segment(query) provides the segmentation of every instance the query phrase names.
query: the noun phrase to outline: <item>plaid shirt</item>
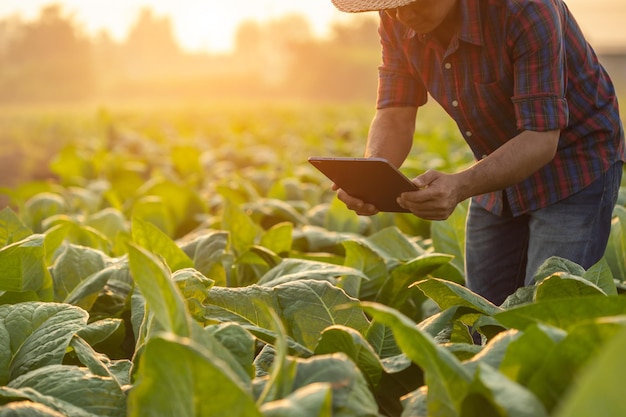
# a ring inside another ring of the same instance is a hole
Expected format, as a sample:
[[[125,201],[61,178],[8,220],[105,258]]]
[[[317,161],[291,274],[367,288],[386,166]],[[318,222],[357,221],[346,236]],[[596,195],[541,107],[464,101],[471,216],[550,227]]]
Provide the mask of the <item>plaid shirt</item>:
[[[455,121],[477,159],[481,159],[524,130],[542,131],[561,130],[557,156],[547,165],[522,182],[501,191],[475,197],[480,204],[496,214],[502,214],[504,193],[514,216],[543,207],[562,199],[589,185],[614,163],[625,158],[624,134],[613,84],[562,0],[460,0],[462,26],[446,48],[428,35],[419,35],[381,11],[380,32],[383,62],[379,69],[379,86],[377,107],[420,106],[426,103],[428,94],[440,103]]]

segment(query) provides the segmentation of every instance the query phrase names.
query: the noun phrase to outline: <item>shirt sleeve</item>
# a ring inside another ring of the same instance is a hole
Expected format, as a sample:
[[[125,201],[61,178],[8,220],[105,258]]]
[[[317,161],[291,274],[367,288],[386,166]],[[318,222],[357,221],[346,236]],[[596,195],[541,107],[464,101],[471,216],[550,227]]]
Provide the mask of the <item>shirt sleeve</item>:
[[[521,130],[546,131],[551,130],[561,130],[567,127],[569,110],[565,97],[567,78],[567,72],[564,45],[564,28],[563,13],[555,1],[530,0],[526,2],[519,2],[521,8],[515,11],[509,16],[510,20],[508,41],[512,60],[515,80],[513,102],[515,109],[517,128]]]
[[[407,52],[409,46],[405,39],[406,28],[392,19],[382,10],[380,17],[379,33],[382,47],[382,63],[379,67],[379,80],[378,85],[377,108],[402,107],[419,107],[427,102],[427,91],[420,78],[412,74]]]

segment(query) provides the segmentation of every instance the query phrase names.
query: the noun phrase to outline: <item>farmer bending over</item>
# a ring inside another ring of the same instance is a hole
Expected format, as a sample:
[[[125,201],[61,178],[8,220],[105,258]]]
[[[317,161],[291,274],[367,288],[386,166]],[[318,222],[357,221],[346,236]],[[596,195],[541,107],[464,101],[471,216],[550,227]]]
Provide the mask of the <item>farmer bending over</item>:
[[[471,197],[466,234],[466,279],[468,288],[499,305],[520,286],[533,284],[535,271],[550,256],[561,256],[588,268],[601,259],[606,248],[625,158],[624,132],[619,116],[618,103],[612,82],[563,0],[332,0],[337,8],[346,12],[379,11],[382,52],[376,113],[371,125],[365,152],[365,157],[384,157],[399,168],[411,150],[418,108],[426,103],[429,94],[454,120],[477,160],[470,168],[453,173],[427,171],[413,180],[422,190],[404,193],[398,202],[421,219],[445,220],[460,202]],[[374,215],[378,208],[357,199],[338,188],[338,198],[359,215]]]

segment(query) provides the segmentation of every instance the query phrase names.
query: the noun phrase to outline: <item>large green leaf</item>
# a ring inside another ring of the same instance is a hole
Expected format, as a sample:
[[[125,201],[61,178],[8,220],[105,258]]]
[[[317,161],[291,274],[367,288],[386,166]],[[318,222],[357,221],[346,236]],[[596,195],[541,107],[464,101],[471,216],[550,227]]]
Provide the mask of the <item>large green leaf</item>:
[[[347,355],[359,368],[371,387],[375,387],[379,384],[383,371],[383,367],[378,356],[371,346],[362,335],[362,334],[349,327],[336,325],[326,328],[322,333],[318,344],[315,349],[315,354],[317,355],[341,352]]]
[[[150,223],[134,216],[131,226],[133,241],[138,245],[146,249],[156,255],[162,258],[173,272],[185,268],[193,268],[193,262],[181,248],[168,236],[157,227]]]
[[[467,417],[482,417],[495,415],[502,417],[547,417],[548,413],[543,405],[529,390],[509,379],[489,365],[480,363],[471,386],[469,395],[464,400],[462,406],[462,416]]]
[[[390,307],[374,303],[364,302],[363,307],[366,312],[373,316],[374,320],[382,322],[391,328],[398,343],[402,350],[410,359],[424,370],[428,392],[428,403],[429,417],[443,417],[460,416],[461,404],[467,393],[472,379],[471,375],[456,357],[446,349],[436,343],[433,338],[420,330],[414,322]]]
[[[64,415],[45,405],[23,400],[25,401],[16,401],[4,406],[0,406],[0,417],[65,417]]]
[[[615,281],[609,265],[605,257],[602,258],[602,259],[586,271],[583,276],[584,279],[596,285],[608,295],[617,295],[617,291]]]
[[[338,278],[352,276],[360,279],[367,280],[368,278],[364,273],[357,269],[323,262],[312,261],[288,258],[284,260],[261,277],[258,282],[258,285],[275,287],[275,286],[300,280],[324,280],[332,283],[336,283]]]
[[[233,288],[215,286],[209,291],[205,304],[205,319],[209,321],[222,322],[235,322],[240,324],[247,328],[251,326],[267,329],[272,328],[272,320],[267,311],[260,306],[262,305],[275,310],[280,310],[274,289],[252,285],[247,287]]]
[[[307,359],[296,358],[297,370],[293,387],[294,391],[309,385],[320,383],[329,383],[333,390],[332,397],[333,411],[332,415],[339,417],[357,416],[368,417],[378,417],[378,406],[363,376],[355,364],[342,353],[335,354],[315,356]]]
[[[573,382],[578,380],[581,368],[600,353],[602,347],[626,327],[626,317],[619,317],[581,323],[570,330],[568,335],[553,349],[544,352],[545,358],[540,367],[536,367],[528,386],[542,401],[548,410],[552,411],[562,398]]]
[[[403,306],[410,296],[412,291],[416,291],[410,289],[416,282],[424,279],[431,273],[451,261],[452,257],[449,255],[434,253],[429,253],[418,257],[408,262],[393,269],[389,278],[383,287],[376,301],[390,306],[399,309]]]
[[[260,245],[277,254],[286,254],[291,250],[293,242],[293,224],[290,222],[283,222],[274,225],[262,235]]]
[[[106,268],[109,262],[109,258],[102,252],[88,247],[69,244],[64,246],[63,251],[59,256],[51,271],[54,284],[55,299],[58,301],[64,301],[80,283],[93,274],[97,273]]]
[[[27,238],[28,236],[32,235],[32,231],[25,225],[15,212],[8,207],[6,207],[0,211],[0,248],[9,245]]]
[[[325,229],[331,231],[363,234],[367,226],[367,219],[358,216],[355,212],[348,209],[343,202],[336,198],[333,198],[327,210],[323,225]]]
[[[93,374],[86,368],[63,365],[51,365],[46,367],[37,369],[19,377],[9,383],[9,387],[19,389],[30,388],[44,395],[62,400],[87,411],[95,415],[115,417],[124,417],[126,413],[126,397],[117,381],[110,377],[104,377]]]
[[[387,227],[366,238],[364,242],[388,262],[391,261],[402,263],[412,260],[424,254],[424,250],[418,245],[413,242],[396,227]]]
[[[27,226],[36,233],[42,233],[43,231],[42,222],[49,217],[56,215],[64,214],[67,208],[65,201],[61,196],[55,193],[47,192],[43,192],[32,197],[26,202],[21,215]]]
[[[30,371],[49,365],[60,364],[65,356],[66,350],[74,334],[86,325],[88,314],[80,308],[64,304],[31,302],[14,305],[0,305],[0,385],[5,385],[11,380]]]
[[[454,256],[452,262],[459,270],[464,271],[465,228],[465,225],[468,212],[466,204],[459,204],[449,218],[444,221],[431,222],[431,235],[434,250],[440,253],[445,253]]]
[[[230,232],[230,241],[234,252],[238,255],[242,254],[255,244],[262,234],[262,229],[240,208],[227,200],[224,205],[224,211],[222,221],[222,228]]]
[[[430,278],[413,284],[421,290],[439,306],[441,310],[446,310],[455,306],[460,306],[470,308],[483,315],[491,316],[503,310],[482,297],[463,286],[453,282],[435,278]],[[477,318],[477,314],[471,315],[470,313],[469,317],[470,325]]]
[[[349,276],[345,278],[342,287],[351,295],[362,300],[372,300],[380,290],[383,284],[388,277],[388,272],[383,258],[363,243],[359,241],[346,241],[342,242],[346,252],[344,266],[357,269],[363,272],[369,279],[364,281],[361,277]]]
[[[14,291],[18,292],[27,291],[39,291],[43,289],[51,289],[52,285],[52,281],[45,262],[45,253],[44,236],[39,234],[31,235],[22,240],[0,249],[0,291]]]
[[[256,340],[251,333],[244,329],[242,325],[232,322],[215,325],[207,326],[204,331],[208,333],[228,351],[249,377],[254,374],[253,363],[256,350]]]
[[[499,370],[510,379],[524,386],[528,385],[536,370],[541,368],[547,360],[548,354],[568,335],[564,330],[539,324],[527,327],[525,331],[520,333],[516,339],[511,342],[500,365]]]
[[[170,271],[152,254],[146,250],[134,244],[128,244],[129,263],[133,278],[146,300],[147,305],[157,321],[165,330],[184,337],[190,336],[191,319],[188,312],[182,295],[171,277]]]
[[[110,259],[109,265],[102,269],[97,271],[80,281],[65,298],[64,302],[78,306],[88,311],[92,308],[102,290],[106,287],[108,283],[117,283],[116,287],[130,287],[131,281],[129,277],[130,273],[127,259],[115,258],[117,259]],[[112,285],[109,285],[108,291],[112,291]],[[118,294],[125,298],[128,294]]]
[[[517,307],[495,314],[494,318],[505,326],[522,330],[533,324],[544,324],[568,330],[582,322],[599,318],[626,314],[626,297],[612,296],[587,296],[558,299],[551,299]]]
[[[173,231],[171,236],[175,239],[183,236],[196,228],[199,224],[199,217],[205,213],[206,209],[206,205],[203,198],[199,195],[197,190],[182,183],[175,182],[156,177],[147,183],[137,192],[142,195],[155,197],[161,200],[167,210],[173,226]]]
[[[343,291],[327,282],[308,280],[283,284],[275,288],[279,304],[281,315],[287,324],[288,333],[298,342],[311,349],[317,345],[321,332],[326,328],[333,325],[344,325],[355,329],[360,332],[365,331],[369,325],[369,322],[361,310],[353,308],[345,308],[351,305],[355,306],[359,300],[350,297]]]
[[[329,383],[313,383],[296,390],[291,394],[283,399],[265,403],[260,408],[264,417],[333,417],[332,398],[332,385]]]
[[[542,280],[537,286],[535,296],[535,301],[539,301],[558,298],[572,298],[580,296],[598,296],[607,294],[601,288],[581,277],[561,272],[553,275]]]
[[[623,414],[624,406],[623,382],[626,371],[626,357],[623,352],[626,345],[626,329],[622,331],[602,347],[592,360],[586,365],[563,398],[554,414],[555,417],[619,416]]]
[[[56,417],[61,416],[65,417],[69,416],[76,417],[94,417],[94,414],[69,402],[47,395],[38,392],[29,387],[17,389],[6,386],[0,386],[0,404],[11,401],[7,406],[0,406],[0,412],[6,413],[6,416],[25,417],[37,417],[41,415],[43,417]],[[16,405],[24,402],[28,401],[30,407]],[[40,412],[45,414],[29,414],[32,412]],[[17,410],[17,414],[12,414],[11,411]]]
[[[149,340],[141,356],[135,384],[128,397],[128,417],[198,417],[222,415],[232,417],[262,417],[253,399],[250,387],[242,386],[237,378],[223,361],[212,355],[201,346],[186,338],[179,338],[172,335],[163,335]]]
[[[234,257],[229,249],[229,233],[222,231],[209,231],[199,235],[184,239],[181,243],[181,248],[194,263],[195,268],[207,277],[214,280],[216,285],[227,286],[227,271],[234,262]]]

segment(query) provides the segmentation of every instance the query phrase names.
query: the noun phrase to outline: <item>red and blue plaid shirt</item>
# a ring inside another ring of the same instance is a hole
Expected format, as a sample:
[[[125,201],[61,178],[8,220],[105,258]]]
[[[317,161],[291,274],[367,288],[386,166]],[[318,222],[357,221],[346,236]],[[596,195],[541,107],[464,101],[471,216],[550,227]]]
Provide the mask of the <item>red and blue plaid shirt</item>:
[[[562,0],[460,0],[462,25],[446,48],[428,35],[419,35],[381,11],[380,32],[383,62],[379,69],[378,108],[424,105],[429,93],[453,118],[477,159],[481,159],[524,130],[540,131],[561,130],[557,154],[551,162],[522,182],[499,192],[490,193],[476,197],[479,203],[496,214],[502,213],[505,195],[513,216],[544,207],[564,198],[589,185],[617,161],[626,159],[623,128],[620,119],[617,100],[612,82]]]

